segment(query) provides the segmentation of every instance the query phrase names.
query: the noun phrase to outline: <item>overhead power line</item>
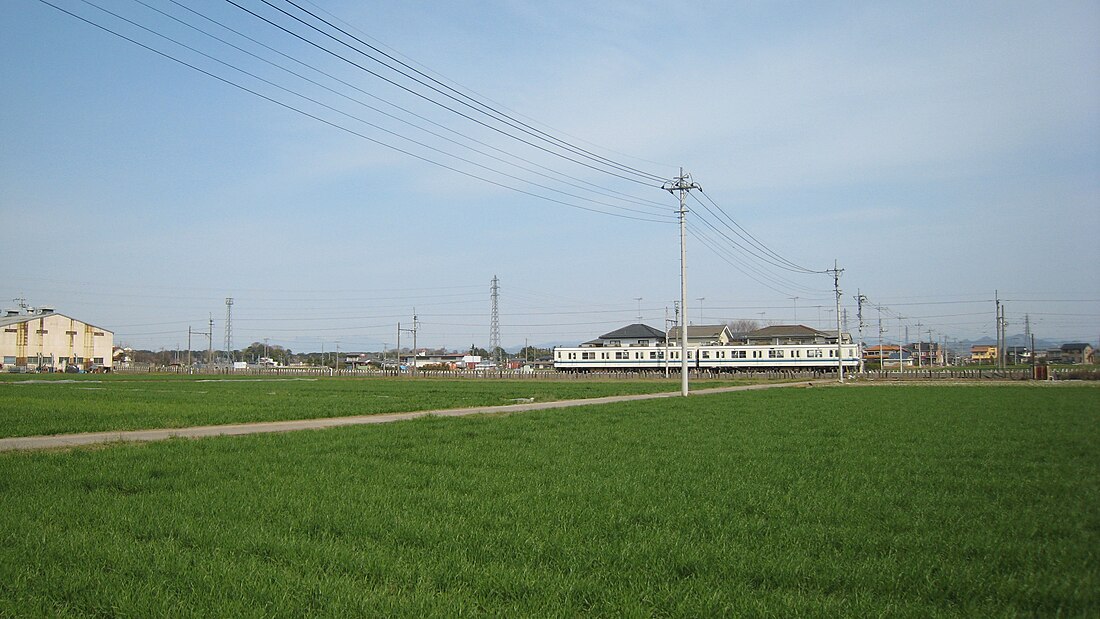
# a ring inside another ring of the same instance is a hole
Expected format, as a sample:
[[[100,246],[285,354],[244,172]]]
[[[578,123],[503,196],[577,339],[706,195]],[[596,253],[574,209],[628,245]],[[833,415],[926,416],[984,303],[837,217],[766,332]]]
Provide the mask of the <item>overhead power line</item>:
[[[616,217],[654,223],[669,223],[669,219],[658,219],[659,215],[647,214],[640,216],[611,212],[569,202],[524,189],[452,166],[377,139],[260,92],[254,89],[214,73],[164,51],[160,50],[85,17],[68,10],[48,0],[39,0],[40,2],[113,35],[212,78],[302,115],[373,143],[447,170],[511,191],[568,207]],[[285,91],[346,116],[354,117],[320,102],[273,83],[256,75],[227,63],[118,15],[87,0],[81,0],[86,4],[145,30],[210,59]],[[633,209],[616,205],[610,207],[630,212],[640,212]],[[474,165],[480,165],[460,157],[449,155]],[[489,169],[495,173],[509,176],[499,171]],[[378,127],[360,119],[356,119],[371,126]],[[530,184],[542,187],[538,184],[520,179]],[[439,152],[444,152],[429,146],[425,146]]]
[[[655,186],[661,180],[661,176],[626,171],[623,167],[601,163],[595,157],[585,156],[579,159],[549,147],[541,145],[484,121],[384,75],[322,45],[240,4],[234,0],[225,0],[229,3],[280,30],[391,85],[427,102],[446,110],[490,130],[544,152],[605,174],[649,186]],[[414,81],[432,90],[487,116],[487,113],[415,78],[397,70],[367,53],[323,30],[301,18],[273,4],[268,0],[260,0],[265,4],[337,43]],[[513,124],[504,123],[510,127],[517,128]],[[565,149],[572,154],[576,152],[571,149]],[[541,138],[555,146],[554,142]],[[529,130],[522,133],[530,134]],[[613,170],[605,169],[612,166]]]
[[[464,93],[408,64],[337,26],[298,4],[293,0],[283,0],[319,21],[349,37],[388,59],[424,78],[443,89],[443,91],[369,54],[364,55],[410,79],[471,108],[494,118],[526,133],[588,158],[660,184],[665,180],[662,176],[645,172],[591,152],[540,130]],[[269,0],[262,0],[265,4],[275,7]],[[285,11],[278,9],[285,14],[290,14]]]

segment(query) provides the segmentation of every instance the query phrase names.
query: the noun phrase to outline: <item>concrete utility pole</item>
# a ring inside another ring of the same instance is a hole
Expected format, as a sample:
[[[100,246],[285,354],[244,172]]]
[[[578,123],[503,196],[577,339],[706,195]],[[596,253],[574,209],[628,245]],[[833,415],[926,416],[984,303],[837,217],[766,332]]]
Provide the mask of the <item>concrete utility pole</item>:
[[[899,374],[904,366],[903,362],[904,340],[904,328],[903,323],[904,317],[898,313],[899,327]]]
[[[661,187],[674,195],[678,192],[680,207],[678,212],[679,216],[681,281],[680,309],[683,316],[687,317],[686,254],[686,235],[685,220],[687,211],[686,202],[687,193],[692,189],[701,190],[700,186],[692,181],[691,177],[680,168],[680,175]],[[681,396],[688,396],[689,388],[687,348],[687,331],[686,324],[681,324]]]
[[[839,278],[843,270],[838,268],[837,261],[834,259],[834,268],[827,271],[832,273],[834,278],[834,286],[836,309],[837,347],[838,369],[838,381],[844,384],[843,347],[842,345],[843,335],[841,328],[840,302],[842,293],[839,287]]]
[[[214,322],[212,318],[212,312],[208,318],[208,330],[207,334],[208,338],[208,364],[212,364],[213,360],[212,335],[214,326]]]
[[[664,306],[664,377],[669,378],[669,306]]]
[[[1003,319],[1002,308],[999,298],[999,291],[995,290],[995,308],[996,312],[995,321],[995,334],[997,351],[997,355],[995,361],[995,365],[999,370],[1002,366],[1003,345],[1001,340],[1002,336],[1002,323]]]
[[[397,333],[398,369],[398,373],[400,373],[400,336],[402,332],[410,333],[413,335],[412,364],[412,368],[410,368],[410,373],[415,373],[417,361],[416,352],[416,338],[418,327],[418,320],[414,307],[413,322],[413,326],[410,330],[409,328],[402,329],[399,322],[398,324]]]
[[[867,301],[867,297],[861,294],[860,290],[857,287],[857,294],[855,298],[857,301],[857,309],[858,331],[859,342],[857,344],[857,350],[859,358],[859,371],[862,375],[865,370],[864,362],[863,341],[863,330],[864,324],[862,310],[863,303]]]
[[[917,367],[920,368],[921,366],[922,349],[921,334],[922,333],[921,328],[923,325],[923,323],[919,321],[916,323],[917,329],[918,338],[917,345]]]

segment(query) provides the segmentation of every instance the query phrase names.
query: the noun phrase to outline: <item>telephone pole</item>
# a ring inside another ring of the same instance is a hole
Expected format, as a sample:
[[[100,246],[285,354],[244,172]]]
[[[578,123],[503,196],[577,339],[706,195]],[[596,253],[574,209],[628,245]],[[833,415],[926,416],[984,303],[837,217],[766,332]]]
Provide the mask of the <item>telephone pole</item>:
[[[916,323],[918,339],[917,344],[917,367],[920,368],[921,366],[922,348],[923,346],[921,340],[921,328],[924,324],[919,321]]]
[[[859,357],[859,371],[862,375],[865,370],[864,364],[863,343],[863,330],[864,324],[862,310],[863,303],[867,301],[867,297],[861,294],[860,290],[857,287],[857,294],[855,298],[857,301],[857,310],[858,332],[859,341],[857,344],[857,350]]]
[[[839,278],[843,270],[838,268],[837,261],[834,259],[834,268],[826,271],[833,274],[834,281],[834,285],[836,316],[837,342],[838,376],[838,382],[844,383],[843,349],[842,344],[843,334],[841,330],[841,323],[840,302],[842,293],[839,287]]]
[[[686,200],[687,193],[692,189],[701,190],[700,186],[692,181],[691,175],[685,174],[681,166],[679,176],[661,187],[674,195],[679,194],[680,207],[678,212],[679,218],[681,283],[680,310],[685,319],[681,322],[686,324],[687,309],[686,301],[687,297],[686,272],[686,237],[685,220],[687,211]],[[687,329],[685,324],[681,324],[681,395],[686,397],[689,393],[689,388],[687,348]]]

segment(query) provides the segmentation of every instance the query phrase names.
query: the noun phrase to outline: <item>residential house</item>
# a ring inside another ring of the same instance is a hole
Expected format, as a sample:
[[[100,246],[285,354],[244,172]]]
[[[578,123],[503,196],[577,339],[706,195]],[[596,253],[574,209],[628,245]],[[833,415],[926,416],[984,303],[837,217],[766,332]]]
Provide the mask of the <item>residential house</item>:
[[[733,340],[733,334],[726,325],[688,325],[686,334],[689,346],[705,346],[730,344]],[[672,327],[669,332],[670,345],[681,341],[681,327]]]
[[[602,335],[596,339],[580,344],[583,347],[655,346],[664,345],[665,332],[641,323],[635,323]]]
[[[996,361],[998,357],[998,347],[994,345],[975,345],[971,347],[970,361],[973,363],[992,363]]]
[[[1061,363],[1084,364],[1091,364],[1095,362],[1094,351],[1090,344],[1086,343],[1068,343],[1062,345],[1060,349]]]

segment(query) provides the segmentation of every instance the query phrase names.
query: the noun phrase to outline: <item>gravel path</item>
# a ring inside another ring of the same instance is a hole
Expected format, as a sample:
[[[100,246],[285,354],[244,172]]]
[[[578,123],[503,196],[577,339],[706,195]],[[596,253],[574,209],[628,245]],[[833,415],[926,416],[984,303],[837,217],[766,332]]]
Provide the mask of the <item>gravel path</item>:
[[[215,436],[284,432],[355,425],[388,423],[430,416],[455,417],[482,414],[498,414],[666,398],[679,397],[679,391],[666,393],[612,396],[586,399],[449,409],[343,417],[176,428],[4,438],[0,439],[0,451],[55,449],[116,442],[145,442],[163,440],[175,437],[196,438]],[[802,382],[765,384],[704,389],[692,392],[692,396],[787,387],[809,387],[827,383]]]

